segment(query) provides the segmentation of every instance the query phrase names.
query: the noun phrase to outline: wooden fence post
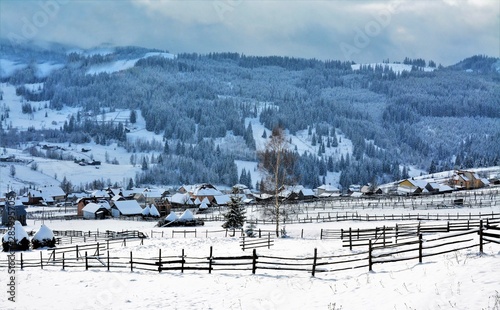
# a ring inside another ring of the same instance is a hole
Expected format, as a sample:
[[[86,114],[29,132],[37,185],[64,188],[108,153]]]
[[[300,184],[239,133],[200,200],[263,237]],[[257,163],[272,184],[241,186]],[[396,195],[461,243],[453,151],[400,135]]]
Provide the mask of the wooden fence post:
[[[422,263],[422,258],[423,254],[422,256],[423,244],[422,235],[420,232],[419,237],[419,263]]]
[[[268,249],[270,249],[271,243],[270,233],[268,233]]]
[[[321,229],[320,234],[320,240],[322,240],[323,236],[323,229]]]
[[[252,261],[252,274],[255,274],[256,273],[257,265],[256,267],[257,261],[257,257],[258,259],[255,247],[253,250]]]
[[[159,255],[158,260],[159,258],[158,263],[158,270],[160,274],[162,270],[161,269],[162,265],[161,258],[162,254],[161,253],[161,247],[159,250]]]
[[[350,226],[349,228],[349,247],[352,252],[352,230]]]
[[[317,256],[317,248],[314,248],[313,267],[312,265],[312,275],[314,278],[316,270]]]
[[[369,271],[372,271],[372,264],[373,266],[372,261],[372,241],[373,240],[369,239],[368,257],[368,261]]]
[[[209,262],[209,274],[211,274],[212,270],[212,266],[213,252],[213,248],[214,247],[210,246]]]
[[[20,256],[20,265],[21,263],[20,268],[22,271],[23,269],[23,254],[21,251]]]
[[[42,251],[40,251],[40,257],[41,269],[43,269],[43,262],[42,255]]]
[[[62,256],[62,270],[65,270],[65,254],[63,251]]]
[[[133,272],[133,255],[131,250],[130,255],[130,264],[131,272]]]
[[[480,246],[479,250],[482,255],[483,251],[483,220],[480,220],[479,231],[479,240],[480,238],[479,244],[479,248]]]
[[[99,254],[99,249],[100,245],[98,241],[97,244],[97,257],[101,256],[99,255],[100,253]]]
[[[107,252],[107,271],[111,270],[110,269],[110,262],[109,249]]]
[[[88,270],[88,262],[87,251],[85,251],[85,270]]]
[[[185,258],[185,253],[184,249],[182,249],[181,260],[181,273],[184,273],[184,267],[185,261],[184,256]]]
[[[76,245],[76,254],[77,262],[79,259],[79,254],[78,245]]]

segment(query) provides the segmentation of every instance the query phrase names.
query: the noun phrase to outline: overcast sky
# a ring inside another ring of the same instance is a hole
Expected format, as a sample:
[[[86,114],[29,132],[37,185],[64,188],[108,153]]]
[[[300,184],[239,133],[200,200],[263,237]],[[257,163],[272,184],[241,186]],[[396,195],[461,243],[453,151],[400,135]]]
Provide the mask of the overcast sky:
[[[431,59],[444,65],[449,65],[476,54],[500,57],[500,0],[374,0],[370,1],[350,0],[183,0],[0,0],[0,36],[14,43],[24,40],[51,41],[89,48],[103,44],[120,45],[134,45],[167,50],[173,53],[186,52],[204,53],[229,51],[243,53],[247,55],[275,55],[325,59],[351,60],[357,62],[379,62],[387,58],[391,61],[401,61],[405,57]]]

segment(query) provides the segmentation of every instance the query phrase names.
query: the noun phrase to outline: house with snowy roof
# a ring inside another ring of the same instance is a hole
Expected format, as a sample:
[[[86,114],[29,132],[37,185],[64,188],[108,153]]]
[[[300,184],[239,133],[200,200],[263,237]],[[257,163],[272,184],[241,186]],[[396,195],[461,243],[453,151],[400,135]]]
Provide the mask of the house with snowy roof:
[[[455,172],[450,181],[451,185],[457,188],[464,189],[474,189],[484,187],[485,185],[482,181],[478,174],[472,171],[467,171],[461,170]]]
[[[331,197],[340,196],[340,190],[334,186],[330,185],[326,185],[324,184],[316,188],[316,193],[319,198],[326,198]]]
[[[88,219],[104,219],[106,216],[110,215],[110,210],[103,204],[90,202],[82,210],[83,218]]]
[[[436,182],[430,182],[426,185],[425,189],[426,188],[430,194],[436,194],[449,193],[453,191],[453,188],[445,184],[441,184]]]
[[[177,206],[181,207],[184,206],[191,206],[195,204],[188,193],[177,193],[168,198],[168,200],[172,206]]]
[[[61,202],[65,200],[66,198],[66,194],[62,189],[61,187],[57,186],[47,186],[41,188],[40,191],[41,192],[44,199],[47,203],[52,202]]]
[[[143,208],[142,210],[142,208],[137,201],[133,200],[125,200],[121,201],[115,201],[112,207],[111,208],[111,213],[113,217],[127,216],[131,216],[142,215]]]
[[[91,191],[90,197],[103,198],[107,198],[107,199],[111,198],[111,196],[107,191],[103,190],[96,190],[92,192]]]
[[[316,198],[315,192],[311,189],[307,188],[303,188],[299,190],[298,197],[299,200],[311,200]]]
[[[428,190],[426,188],[428,181],[424,180],[416,180],[412,178],[411,178],[400,181],[397,185],[397,193],[400,195],[418,195],[424,193],[428,193]]]
[[[23,204],[28,205],[39,205],[43,203],[44,198],[41,191],[32,189],[31,189],[24,195],[25,199],[22,199]]]
[[[220,191],[216,187],[212,185],[207,183],[202,184],[192,185],[184,185],[179,188],[179,193],[185,194],[189,194],[193,201],[197,198],[201,201],[206,197],[211,205],[216,196],[225,195]]]

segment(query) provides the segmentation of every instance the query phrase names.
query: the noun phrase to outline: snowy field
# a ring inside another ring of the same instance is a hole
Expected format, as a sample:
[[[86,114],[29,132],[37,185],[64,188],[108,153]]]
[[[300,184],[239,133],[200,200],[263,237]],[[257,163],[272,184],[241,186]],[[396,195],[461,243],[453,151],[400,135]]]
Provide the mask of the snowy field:
[[[17,301],[15,305],[7,301],[7,294],[4,289],[0,301],[0,309],[240,309],[500,309],[500,245],[488,244],[484,246],[484,255],[479,255],[477,246],[468,250],[425,258],[420,265],[417,260],[374,265],[372,273],[365,268],[329,273],[317,273],[315,277],[306,272],[286,272],[258,270],[255,275],[248,271],[215,271],[210,274],[205,271],[169,271],[157,272],[122,269],[117,270],[69,268],[63,271],[60,267],[28,268],[16,270],[17,282]],[[214,256],[243,255],[251,252],[243,252],[239,246],[237,237],[226,237],[222,234],[210,234],[208,238],[202,232],[195,239],[192,235],[171,237],[171,230],[180,228],[157,228],[153,222],[110,220],[74,220],[68,221],[54,220],[44,222],[52,230],[140,230],[151,236],[151,230],[165,233],[163,238],[157,233],[145,240],[142,246],[135,242],[110,249],[111,255],[126,256],[132,251],[138,257],[152,257],[162,250],[162,256],[179,255],[184,248],[186,256],[206,257],[212,245]],[[372,227],[390,224],[381,222],[341,222],[329,223],[295,224],[285,226],[290,238],[275,239],[275,245],[270,248],[256,249],[259,255],[290,257],[310,256],[316,247],[319,255],[338,255],[350,253],[348,249],[342,248],[340,240],[319,240],[320,229],[336,229],[352,227]],[[221,222],[207,222],[205,226],[197,228],[200,232],[221,230]],[[26,230],[38,230],[42,222],[29,220]],[[9,275],[7,268],[0,268],[1,282],[4,287]],[[273,226],[258,225],[258,228],[272,230]],[[24,255],[38,257],[39,250]],[[473,213],[485,211],[468,209]],[[302,229],[304,236],[300,238]]]

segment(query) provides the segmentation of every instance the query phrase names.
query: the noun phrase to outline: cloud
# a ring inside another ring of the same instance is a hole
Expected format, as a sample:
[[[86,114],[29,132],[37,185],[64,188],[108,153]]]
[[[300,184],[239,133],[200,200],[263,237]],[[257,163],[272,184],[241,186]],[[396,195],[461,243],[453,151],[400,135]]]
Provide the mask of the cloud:
[[[451,64],[474,54],[486,54],[499,57],[500,27],[499,23],[500,7],[496,1],[484,0],[434,0],[430,1],[390,0],[357,1],[343,0],[304,1],[224,0],[177,1],[155,0],[64,1],[52,0],[23,1],[3,0],[0,4],[0,36],[4,38],[15,35],[22,38],[53,41],[85,47],[90,47],[105,43],[117,45],[136,45],[166,49],[172,52],[190,52],[231,51],[254,55],[283,55],[308,58],[353,60],[359,62],[372,62],[384,59],[401,60],[405,57],[433,59],[444,64]],[[51,13],[43,8],[58,5],[58,9]],[[39,23],[31,28],[32,33],[23,33],[34,21]],[[351,53],[346,53],[346,47],[351,47]],[[43,14],[47,15],[47,21],[42,20]]]

